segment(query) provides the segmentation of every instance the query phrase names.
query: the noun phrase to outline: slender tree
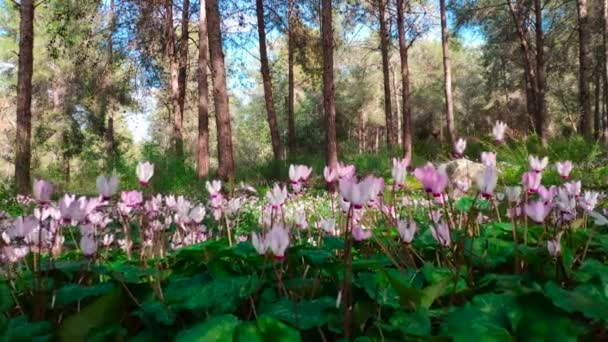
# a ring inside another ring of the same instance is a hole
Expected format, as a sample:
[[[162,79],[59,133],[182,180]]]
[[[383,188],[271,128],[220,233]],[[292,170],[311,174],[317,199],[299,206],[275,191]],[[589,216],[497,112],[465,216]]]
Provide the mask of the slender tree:
[[[180,108],[180,103],[178,65],[175,44],[175,34],[173,24],[173,0],[165,0],[166,15],[165,22],[166,45],[165,52],[166,58],[169,64],[170,72],[171,110],[173,118],[173,142],[175,155],[178,159],[183,160],[183,147],[182,124],[183,121]]]
[[[608,139],[608,118],[606,117],[608,114],[608,0],[603,0],[603,28],[602,32],[603,44],[603,60],[602,64],[603,72],[603,85],[604,83],[603,91],[604,103],[606,110],[603,116],[604,128],[603,137],[605,141]]]
[[[259,45],[261,66],[261,71],[263,82],[264,96],[267,114],[267,118],[269,125],[271,136],[272,147],[275,160],[280,160],[282,157],[282,146],[277,123],[276,113],[274,107],[273,95],[269,64],[267,55],[263,0],[256,0],[256,7],[258,30]]]
[[[589,53],[589,44],[590,36],[587,4],[587,0],[577,0],[578,29],[579,37],[579,110],[581,123],[582,133],[585,137],[589,139],[593,137],[593,125],[591,107],[591,98],[589,86],[591,71],[591,57]]]
[[[536,134],[542,139],[544,139],[545,102],[546,76],[546,61],[544,55],[544,48],[545,46],[544,39],[542,7],[541,0],[534,0],[535,15],[536,21],[535,25],[536,41],[536,82],[535,86],[536,98],[536,106],[534,126]]]
[[[403,104],[402,107],[403,118],[402,123],[402,139],[404,158],[411,161],[412,153],[412,132],[411,117],[410,94],[409,66],[408,63],[408,46],[406,43],[404,9],[404,0],[397,0],[397,20],[399,40],[399,45],[401,68],[401,76],[402,84],[401,91]]]
[[[179,55],[178,86],[179,118],[180,122],[178,123],[179,129],[179,133],[175,142],[182,146],[176,145],[178,156],[183,158],[183,133],[181,132],[183,125],[183,121],[185,109],[186,99],[188,55],[189,39],[189,7],[190,5],[189,0],[183,0],[182,7],[181,34],[179,48]]]
[[[333,49],[334,47],[332,21],[332,0],[322,0],[322,22],[321,27],[323,54],[323,105],[325,117],[326,141],[326,162],[332,168],[336,168],[338,161],[337,151],[336,122],[335,95],[334,86],[333,63]]]
[[[378,0],[379,20],[380,32],[380,44],[382,59],[383,80],[384,90],[384,104],[386,127],[386,132],[387,146],[391,152],[394,144],[394,138],[393,121],[391,103],[390,77],[389,70],[389,56],[388,52],[390,43],[386,20],[386,0]]]
[[[213,84],[213,92],[216,120],[218,139],[218,156],[219,162],[218,171],[218,175],[221,179],[228,180],[234,180],[234,165],[231,126],[227,88],[225,67],[220,26],[220,14],[218,4],[218,0],[206,0],[207,25]]]
[[[446,108],[447,130],[449,141],[452,146],[454,145],[456,138],[456,134],[454,114],[454,109],[452,89],[452,82],[451,65],[449,51],[449,40],[446,13],[446,0],[440,0],[440,13],[441,21],[442,43],[443,58],[444,78],[445,102]]]
[[[295,103],[294,80],[294,55],[295,47],[293,33],[295,23],[294,0],[288,0],[288,74],[288,145],[289,155],[292,159],[295,155],[296,144],[295,121]]]
[[[113,82],[113,65],[114,61],[113,42],[113,34],[115,27],[116,16],[115,11],[115,0],[110,0],[109,17],[108,48],[108,58],[107,69],[105,75],[103,95],[103,109],[107,114],[107,126],[105,130],[106,165],[107,172],[111,172],[114,166],[114,153],[115,149],[114,144],[114,111],[111,92],[112,92]]]
[[[207,28],[207,22],[205,4],[205,0],[200,0],[199,23],[199,44],[198,67],[198,89],[199,93],[198,114],[198,140],[197,163],[197,175],[199,179],[209,176],[209,145],[208,100],[207,62],[208,45]]]
[[[17,89],[17,114],[16,145],[15,168],[15,180],[16,190],[21,194],[25,194],[30,193],[30,189],[31,137],[31,110],[32,88],[33,58],[33,53],[34,31],[33,27],[34,19],[34,0],[22,0],[19,6],[20,16],[19,47],[18,66]]]

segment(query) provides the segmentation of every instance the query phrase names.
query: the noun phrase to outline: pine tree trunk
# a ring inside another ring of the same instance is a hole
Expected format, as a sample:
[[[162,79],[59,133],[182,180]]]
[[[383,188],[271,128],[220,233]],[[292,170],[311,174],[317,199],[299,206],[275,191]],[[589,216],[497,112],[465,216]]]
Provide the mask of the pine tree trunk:
[[[224,180],[234,180],[234,168],[233,149],[231,127],[231,121],[227,88],[225,67],[220,26],[220,14],[218,4],[218,0],[206,0],[207,24],[213,84],[213,93],[218,139],[218,158],[219,162],[218,171],[218,177]]]
[[[333,50],[334,46],[333,39],[332,16],[332,0],[322,0],[322,36],[323,58],[323,101],[326,124],[326,161],[329,166],[333,168],[337,166],[338,159],[337,152],[336,123],[335,97],[334,90],[333,59]]]
[[[452,89],[452,80],[451,65],[449,53],[449,40],[446,15],[446,0],[440,0],[441,27],[442,35],[443,65],[444,69],[445,91],[446,115],[446,119],[448,134],[448,139],[452,147],[456,140],[456,132],[454,116],[454,109]]]
[[[536,102],[535,129],[536,134],[543,140],[544,138],[545,101],[546,76],[546,65],[544,55],[544,38],[541,0],[534,0],[536,20],[535,28],[536,36]]]
[[[582,133],[586,138],[591,139],[593,136],[593,125],[591,107],[591,99],[589,87],[589,82],[591,70],[591,57],[589,54],[589,40],[590,36],[588,19],[587,0],[577,0],[577,6],[579,37],[579,110],[581,122]]]
[[[397,130],[396,134],[397,142],[396,140],[397,146],[401,146],[402,142],[402,121],[400,105],[399,100],[397,80],[396,72],[393,66],[391,64],[390,71],[391,75],[392,93],[392,98],[394,98],[395,108],[394,116],[396,117],[396,124]]]
[[[384,106],[385,114],[387,146],[392,153],[394,144],[394,136],[391,100],[390,80],[389,69],[389,58],[388,51],[390,43],[386,25],[386,15],[385,0],[378,0],[380,35],[380,44],[382,59],[383,80],[384,90]]]
[[[166,8],[166,52],[166,58],[169,63],[170,71],[171,106],[173,121],[173,144],[175,155],[178,160],[183,160],[182,115],[181,117],[180,105],[178,65],[175,44],[175,37],[173,25],[173,0],[166,0],[165,4]]]
[[[595,102],[594,125],[594,137],[597,141],[600,139],[601,127],[601,103],[600,99],[601,93],[601,73],[597,71],[595,78],[595,94],[594,98]]]
[[[115,0],[110,0],[110,7],[109,15],[110,25],[110,31],[108,35],[108,69],[106,72],[106,78],[104,88],[104,109],[108,116],[107,123],[104,136],[105,140],[106,156],[106,172],[111,173],[114,167],[114,150],[115,152],[114,143],[114,127],[113,119],[114,112],[112,104],[112,95],[111,93],[113,85],[113,34],[115,26]]]
[[[31,190],[30,170],[31,156],[31,110],[32,88],[33,58],[33,53],[34,31],[33,27],[34,19],[34,0],[22,0],[20,6],[20,27],[18,67],[17,90],[17,125],[16,132],[15,181],[16,189],[19,194],[28,194]]]
[[[178,91],[179,123],[176,124],[178,128],[176,131],[176,151],[177,157],[183,160],[184,156],[183,135],[182,131],[186,100],[187,84],[187,75],[189,36],[189,0],[183,0],[182,7],[181,34],[179,49]]]
[[[274,106],[272,85],[270,75],[270,71],[267,53],[265,29],[263,0],[256,0],[256,9],[258,28],[259,48],[260,52],[261,70],[263,82],[265,104],[267,112],[267,118],[269,125],[274,158],[276,160],[282,159],[282,151],[283,149],[279,133],[276,114]]]
[[[288,146],[290,159],[294,157],[296,153],[295,113],[294,70],[294,52],[295,48],[293,38],[293,31],[295,23],[294,0],[289,0],[288,5],[288,19],[289,23],[288,42]]]
[[[524,82],[526,97],[526,106],[528,117],[530,123],[529,127],[533,129],[539,136],[542,136],[542,123],[540,126],[541,130],[538,132],[537,119],[537,113],[536,70],[532,60],[531,53],[527,38],[523,28],[523,18],[519,11],[522,5],[519,0],[516,7],[513,2],[509,2],[509,7],[520,42],[520,46],[524,68]]]
[[[205,4],[205,0],[201,0],[199,22],[199,45],[198,68],[198,89],[199,93],[198,114],[198,131],[197,166],[197,175],[200,180],[208,176],[210,167],[209,162],[209,139],[208,106],[208,92],[207,69],[208,38],[207,35],[207,22]]]
[[[412,133],[410,97],[410,83],[409,76],[408,53],[408,46],[406,46],[404,8],[404,0],[397,0],[397,21],[399,37],[399,45],[401,68],[401,74],[402,84],[401,88],[403,105],[402,106],[402,113],[403,117],[402,124],[402,139],[404,158],[411,161],[412,155]]]
[[[603,42],[603,76],[604,90],[603,94],[604,100],[604,107],[605,109],[603,117],[604,117],[604,142],[608,141],[608,76],[608,0],[603,0],[603,30],[602,34]]]

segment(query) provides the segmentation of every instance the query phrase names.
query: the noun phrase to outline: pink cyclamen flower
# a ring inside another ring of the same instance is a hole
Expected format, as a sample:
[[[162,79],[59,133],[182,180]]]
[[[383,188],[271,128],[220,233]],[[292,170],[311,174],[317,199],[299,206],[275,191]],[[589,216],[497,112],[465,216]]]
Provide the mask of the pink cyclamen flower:
[[[345,200],[352,204],[355,209],[361,209],[365,203],[366,203],[371,199],[374,194],[373,192],[376,185],[374,183],[373,178],[369,177],[358,183],[353,179],[349,178],[345,178],[340,180],[339,185],[340,194],[343,198]]]
[[[284,258],[284,254],[290,242],[289,238],[289,234],[287,230],[283,226],[279,224],[275,224],[275,225],[266,236],[265,241],[269,249],[273,254],[276,258],[280,260]]]
[[[320,225],[321,229],[328,234],[333,235],[335,234],[336,221],[335,218],[325,218],[321,220]]]
[[[141,192],[134,190],[131,191],[121,192],[121,200],[127,207],[132,208],[137,206],[143,202],[143,196]]]
[[[338,174],[337,176],[337,171],[332,168],[328,166],[325,166],[323,173],[325,180],[328,185],[332,184],[333,182],[337,180]]]
[[[541,184],[542,175],[539,173],[532,171],[528,172],[527,172],[522,175],[522,183],[524,187],[528,192],[529,193],[536,193],[538,190]]]
[[[266,241],[263,236],[259,235],[255,233],[252,233],[252,237],[251,241],[254,248],[259,255],[265,255],[268,249],[268,244],[267,246]]]
[[[338,179],[339,180],[346,178],[353,178],[355,174],[355,166],[353,165],[347,165],[340,163],[339,163],[336,170]]]
[[[564,184],[564,187],[568,193],[570,195],[578,198],[580,196],[582,185],[581,181],[572,181]]]
[[[561,233],[562,232],[558,233],[555,239],[549,240],[547,242],[547,249],[549,253],[553,258],[558,257],[561,253]]]
[[[86,235],[82,235],[80,243],[80,248],[83,254],[87,257],[91,257],[97,250],[97,243],[93,235],[91,234],[84,234]]]
[[[359,226],[354,226],[351,231],[353,239],[357,242],[360,242],[368,239],[372,236],[372,232],[370,230],[364,229]]]
[[[401,239],[404,243],[409,244],[413,241],[415,234],[417,230],[417,226],[415,221],[411,221],[409,224],[407,221],[399,220],[397,223],[397,229],[399,233]]]
[[[284,187],[282,187],[277,184],[275,184],[272,190],[267,193],[266,196],[267,199],[270,203],[273,209],[275,209],[283,205],[285,202],[287,198],[287,189]]]
[[[556,163],[556,168],[558,172],[562,179],[568,179],[573,166],[571,161],[567,160],[565,161]]]
[[[210,182],[208,180],[206,183],[206,188],[209,193],[211,198],[213,198],[219,196],[221,190],[222,184],[220,180],[214,180]]]
[[[501,144],[504,140],[505,130],[506,132],[507,127],[506,123],[497,120],[492,130],[492,134],[496,142],[496,143]]]
[[[455,142],[454,147],[454,157],[457,158],[462,158],[464,155],[464,150],[465,152],[467,141],[462,138],[460,138]]]
[[[290,180],[292,183],[297,182],[306,182],[309,178],[312,172],[312,168],[305,165],[290,165],[289,172],[289,176]]]
[[[438,243],[440,245],[444,247],[449,247],[451,244],[451,238],[450,231],[448,226],[446,222],[442,222],[438,224],[437,223],[437,227],[432,226],[430,227],[432,236]]]
[[[396,185],[400,187],[404,187],[407,174],[407,168],[409,164],[409,160],[405,159],[406,158],[401,159],[393,158],[393,166],[391,172],[392,177]]]
[[[118,188],[118,177],[114,176],[107,178],[103,175],[99,175],[96,180],[96,185],[98,193],[105,200],[109,200],[117,192]]]
[[[44,204],[49,203],[54,190],[54,186],[50,183],[46,181],[42,180],[36,180],[33,185],[33,196],[39,203]]]
[[[599,193],[597,192],[589,191],[585,191],[583,195],[579,200],[579,204],[583,210],[589,213],[590,212],[595,208],[598,202]]]
[[[541,185],[538,189],[538,193],[539,197],[543,202],[548,204],[553,202],[553,200],[557,194],[557,189],[554,185],[549,188],[545,188],[547,187]]]
[[[482,195],[486,199],[490,199],[492,196],[497,183],[497,171],[495,167],[491,166],[487,166],[483,173],[479,176],[477,180],[477,184]]]
[[[529,217],[535,222],[540,224],[543,223],[546,217],[550,212],[553,205],[544,203],[541,199],[537,201],[532,201],[524,205],[524,210],[527,216]]]
[[[482,152],[481,154],[481,158],[482,164],[483,164],[487,167],[491,166],[492,167],[496,167],[496,152]]]
[[[151,163],[147,161],[145,162],[139,162],[136,169],[136,173],[139,179],[139,181],[142,186],[146,186],[148,185],[150,180],[154,173],[154,164]]]
[[[421,182],[424,189],[426,193],[432,193],[436,197],[440,197],[444,191],[448,183],[448,178],[444,171],[435,169],[435,168],[430,162],[423,167],[416,168],[414,172],[415,177]]]
[[[531,155],[527,158],[529,159],[529,164],[532,171],[539,173],[543,171],[546,167],[548,164],[548,157],[541,158]]]
[[[513,186],[511,187],[506,187],[504,192],[505,192],[508,201],[512,203],[517,203],[520,201],[522,190],[522,188],[518,186]]]
[[[33,231],[38,229],[39,225],[39,221],[33,216],[28,216],[24,217],[18,217],[13,223],[12,227],[8,231],[7,235],[12,239],[22,239],[29,235]]]

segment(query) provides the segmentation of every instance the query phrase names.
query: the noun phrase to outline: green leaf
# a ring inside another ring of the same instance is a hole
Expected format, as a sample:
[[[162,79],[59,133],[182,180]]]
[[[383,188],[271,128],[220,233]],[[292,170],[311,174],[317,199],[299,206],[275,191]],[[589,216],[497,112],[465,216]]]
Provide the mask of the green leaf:
[[[83,308],[80,312],[73,315],[64,320],[59,329],[59,336],[62,341],[84,341],[91,330],[99,327],[117,322],[122,318],[122,307],[124,303],[124,297],[120,288],[116,288],[115,290],[97,299],[90,304]]]
[[[431,335],[431,323],[430,318],[427,312],[422,310],[409,313],[400,311],[396,311],[390,319],[390,325],[402,332],[404,338],[411,335],[418,336],[427,337]]]
[[[552,282],[548,282],[544,288],[544,295],[552,301],[554,305],[568,312],[579,312],[591,319],[597,319],[608,320],[608,299],[595,286],[588,284],[582,285],[571,291],[566,290],[561,288],[556,284]]]
[[[313,328],[322,326],[328,322],[330,311],[335,310],[335,298],[325,296],[317,299],[305,301],[301,301],[297,303],[297,320],[293,303],[289,299],[284,298],[275,303],[261,307],[260,312],[264,314],[281,320],[293,326],[297,326],[303,330],[307,330]]]
[[[0,285],[0,312],[8,312],[13,306],[13,300],[11,296],[9,285],[5,282],[1,282]]]
[[[399,297],[399,300],[402,306],[405,306],[413,309],[421,307],[422,299],[424,295],[423,291],[410,287],[405,279],[401,276],[392,272],[388,272],[383,269],[384,273],[387,277],[390,283],[395,290]]]
[[[263,315],[257,321],[257,326],[259,330],[266,339],[266,341],[289,342],[295,342],[302,341],[300,334],[296,329],[292,328],[272,317]]]
[[[233,342],[266,342],[264,335],[260,331],[255,323],[251,322],[243,322],[237,326],[234,332]]]
[[[19,342],[27,342],[39,339],[44,340],[48,338],[49,336],[52,337],[51,333],[53,332],[53,326],[49,321],[29,322],[27,317],[23,316],[18,316],[9,320],[3,330],[0,336],[0,340],[4,341]]]
[[[474,341],[494,341],[499,342],[512,340],[510,335],[507,330],[481,314],[479,310],[468,302],[462,307],[456,309],[449,314],[442,323],[440,329],[440,334],[444,336],[449,336],[453,341],[457,342],[461,341],[465,342]]]
[[[334,253],[328,250],[322,249],[303,249],[299,251],[298,256],[304,257],[305,261],[310,264],[314,266],[321,266],[327,262],[334,257]]]
[[[175,321],[174,315],[169,311],[165,305],[156,299],[152,301],[143,302],[140,309],[134,311],[133,314],[139,317],[143,320],[148,316],[153,318],[157,322],[161,323],[165,325],[172,325]]]
[[[448,286],[452,282],[450,278],[445,278],[432,285],[427,287],[422,290],[422,296],[420,300],[420,308],[429,309],[432,305],[435,300],[443,295],[446,290]]]
[[[59,289],[56,294],[56,299],[55,303],[59,306],[63,306],[69,304],[82,300],[89,297],[100,296],[106,294],[110,292],[115,288],[114,283],[106,283],[97,284],[88,287],[78,284],[72,283],[65,286]]]
[[[178,334],[175,340],[177,342],[207,342],[211,341],[218,342],[230,342],[232,341],[235,329],[239,324],[239,319],[233,315],[223,315],[219,316],[215,316],[208,319],[202,323],[198,324],[193,327]]]

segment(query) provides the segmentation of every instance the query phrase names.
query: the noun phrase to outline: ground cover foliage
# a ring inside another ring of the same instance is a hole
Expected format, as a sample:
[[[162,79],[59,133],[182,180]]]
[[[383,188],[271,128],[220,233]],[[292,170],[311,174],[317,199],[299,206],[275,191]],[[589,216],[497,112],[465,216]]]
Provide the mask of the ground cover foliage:
[[[459,341],[557,340],[600,340],[608,338],[608,241],[603,194],[577,181],[578,165],[527,155],[525,169],[500,161],[501,145],[493,146],[498,155],[485,151],[476,174],[448,174],[444,165],[423,164],[409,169],[409,161],[394,159],[389,169],[377,171],[384,177],[366,176],[347,163],[322,170],[300,165],[290,167],[282,181],[262,191],[249,185],[208,181],[204,199],[196,200],[151,191],[155,178],[153,164],[140,163],[135,173],[141,184],[130,190],[119,191],[120,182],[114,177],[98,177],[98,196],[82,197],[55,193],[52,183],[36,181],[32,197],[6,198],[1,228],[2,270],[0,281],[0,328],[3,341],[104,341],[108,340],[159,341],[331,341],[335,340],[390,341],[441,339]],[[465,141],[455,145],[455,163],[464,162]]]

